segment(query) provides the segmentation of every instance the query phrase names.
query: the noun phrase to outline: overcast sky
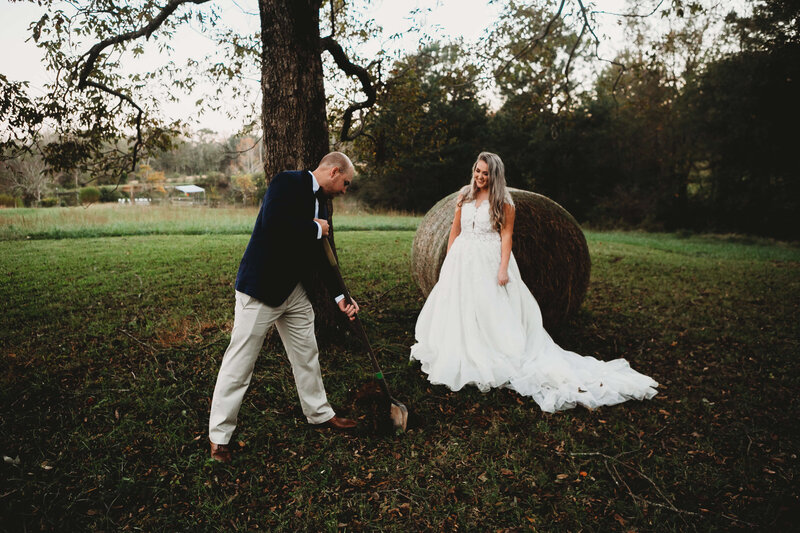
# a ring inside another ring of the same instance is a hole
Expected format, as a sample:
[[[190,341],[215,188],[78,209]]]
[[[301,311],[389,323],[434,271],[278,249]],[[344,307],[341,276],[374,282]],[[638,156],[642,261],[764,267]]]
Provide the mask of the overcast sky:
[[[468,41],[476,40],[497,18],[499,7],[484,0],[432,0],[422,1],[373,0],[364,10],[364,15],[383,27],[385,36],[404,32],[415,22],[424,24],[426,32],[444,37],[461,36]],[[32,93],[43,92],[43,86],[54,77],[41,67],[41,52],[29,40],[29,24],[40,17],[44,11],[39,6],[26,2],[2,3],[0,7],[0,70],[11,80],[30,80]],[[259,23],[257,2],[253,0],[215,0],[226,23],[242,30],[256,31]],[[180,30],[173,43],[175,50],[173,59],[180,64],[180,59],[190,56],[198,58],[213,50],[213,41],[194,28],[187,27]],[[220,114],[210,113],[203,116],[201,125],[225,134],[234,133],[240,125]],[[194,105],[197,95],[186,95],[181,104],[164,106],[164,111],[170,118],[185,118],[197,115]],[[620,45],[621,33],[616,27],[617,17],[601,17],[600,32],[609,35],[604,44],[612,55],[612,49]],[[134,70],[163,62],[164,58],[153,51],[130,65]],[[412,50],[416,48],[418,35],[410,35],[405,39],[392,42],[392,46]],[[607,11],[622,11],[626,0],[604,0],[600,3]],[[415,8],[426,8],[412,22],[409,13]]]

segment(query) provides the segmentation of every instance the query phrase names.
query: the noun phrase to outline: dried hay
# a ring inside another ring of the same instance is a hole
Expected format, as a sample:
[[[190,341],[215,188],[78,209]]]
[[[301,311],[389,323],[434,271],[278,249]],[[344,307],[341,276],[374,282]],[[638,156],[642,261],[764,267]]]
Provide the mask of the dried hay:
[[[541,309],[545,327],[555,327],[579,309],[588,288],[591,264],[586,240],[576,220],[561,206],[545,196],[528,191],[508,188],[516,206],[516,212],[512,250],[518,264],[523,280],[535,297]],[[426,298],[437,281],[446,253],[448,238],[456,204],[457,192],[442,199],[428,211],[419,226],[414,238],[412,250],[412,275]]]

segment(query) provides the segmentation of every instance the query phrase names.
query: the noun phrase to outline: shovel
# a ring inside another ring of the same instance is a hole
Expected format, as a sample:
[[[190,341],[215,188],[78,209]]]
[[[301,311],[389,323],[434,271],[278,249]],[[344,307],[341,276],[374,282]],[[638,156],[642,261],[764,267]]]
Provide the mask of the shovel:
[[[388,415],[396,432],[398,431],[402,432],[407,429],[408,413],[406,406],[391,395],[388,385],[379,366],[376,356],[372,349],[364,328],[357,314],[355,314],[354,321],[355,329],[366,347],[370,358],[375,379],[378,383],[381,390],[390,403],[390,409]],[[328,237],[323,238],[323,247],[328,260],[337,277],[346,304],[351,304],[352,300],[340,272],[337,260],[333,252]]]

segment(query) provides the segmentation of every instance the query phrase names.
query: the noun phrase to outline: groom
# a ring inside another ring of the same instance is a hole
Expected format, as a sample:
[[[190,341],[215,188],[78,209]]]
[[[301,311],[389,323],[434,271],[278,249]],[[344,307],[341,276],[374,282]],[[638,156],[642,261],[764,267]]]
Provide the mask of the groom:
[[[319,353],[314,333],[314,313],[302,282],[315,272],[320,272],[330,294],[340,294],[336,299],[339,309],[353,319],[359,308],[355,302],[347,305],[339,291],[335,273],[327,262],[322,260],[321,240],[329,234],[327,199],[345,193],[355,172],[348,156],[338,152],[331,152],[324,157],[315,171],[287,171],[277,174],[271,181],[263,200],[252,235],[240,264],[235,285],[236,292],[235,317],[230,343],[224,355],[218,375],[211,406],[209,425],[211,459],[229,463],[231,456],[229,442],[235,427],[240,406],[251,379],[255,362],[269,328],[275,324],[291,364],[303,413],[310,424],[341,430],[354,429],[355,421],[336,416],[327,400],[318,360]]]

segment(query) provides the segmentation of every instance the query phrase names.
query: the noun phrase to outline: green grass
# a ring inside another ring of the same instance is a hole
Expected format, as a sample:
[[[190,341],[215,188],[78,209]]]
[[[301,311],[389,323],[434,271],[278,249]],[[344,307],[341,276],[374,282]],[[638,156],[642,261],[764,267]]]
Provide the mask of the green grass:
[[[278,340],[266,343],[241,412],[234,465],[224,466],[207,462],[207,420],[210,397],[233,317],[233,279],[250,230],[239,233],[0,241],[0,361],[0,431],[4,436],[0,454],[20,461],[0,466],[0,530],[141,530],[150,531],[323,530],[396,530],[679,531],[790,530],[798,519],[798,367],[800,255],[796,246],[737,238],[597,232],[587,233],[593,263],[592,282],[585,304],[573,321],[551,332],[561,346],[605,359],[623,356],[663,385],[655,400],[592,410],[578,409],[552,415],[541,413],[533,402],[505,390],[452,392],[427,383],[416,364],[407,364],[415,319],[424,301],[411,280],[409,260],[413,231],[340,231],[337,241],[345,279],[364,310],[363,319],[394,391],[421,418],[420,426],[395,439],[309,430],[299,409],[290,369]],[[321,357],[328,394],[335,406],[347,413],[352,389],[369,377],[368,359],[350,337],[341,346],[325,348]],[[378,227],[378,222],[363,215],[359,227]]]
[[[780,242],[771,239],[733,234],[724,235],[714,234],[695,234],[663,233],[586,231],[588,242],[604,242],[637,246],[665,252],[689,256],[704,256],[728,259],[742,259],[786,261],[800,261],[800,247],[795,243]]]
[[[257,208],[213,208],[182,206],[129,206],[113,204],[94,204],[84,207],[37,209],[28,208],[10,209],[0,209],[0,240],[62,239],[146,235],[194,235],[217,234],[221,235],[250,234],[257,214]],[[422,217],[410,216],[368,215],[355,212],[338,213],[335,201],[335,229],[345,231],[370,230],[414,230]]]

